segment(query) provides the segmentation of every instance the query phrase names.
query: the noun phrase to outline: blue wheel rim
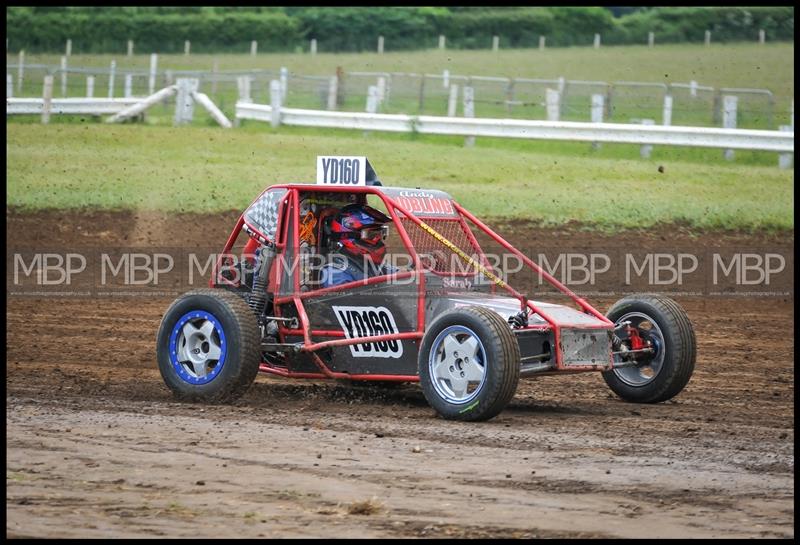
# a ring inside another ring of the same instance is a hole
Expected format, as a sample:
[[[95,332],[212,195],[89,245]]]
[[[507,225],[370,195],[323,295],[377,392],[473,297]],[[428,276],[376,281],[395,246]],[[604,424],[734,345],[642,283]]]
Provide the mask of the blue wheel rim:
[[[205,311],[195,310],[185,314],[178,319],[172,329],[169,341],[169,358],[174,371],[179,378],[188,384],[201,385],[211,382],[220,374],[226,361],[227,345],[225,334],[220,322],[213,314]],[[207,344],[209,349],[204,352]],[[192,329],[198,330],[196,334]]]

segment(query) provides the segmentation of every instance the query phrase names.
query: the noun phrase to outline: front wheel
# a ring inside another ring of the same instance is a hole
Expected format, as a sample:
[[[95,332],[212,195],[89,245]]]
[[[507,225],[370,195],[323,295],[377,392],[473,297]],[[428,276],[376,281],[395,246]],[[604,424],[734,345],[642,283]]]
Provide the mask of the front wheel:
[[[609,309],[607,317],[618,326],[616,333],[620,342],[615,348],[615,352],[630,351],[627,355],[616,354],[615,363],[630,365],[601,373],[609,388],[626,401],[642,403],[655,403],[669,400],[683,390],[693,373],[696,356],[696,343],[694,330],[685,311],[671,298],[653,295],[640,295],[622,298]]]
[[[177,398],[195,401],[220,402],[230,402],[243,395],[255,378],[259,370],[261,334],[254,315],[249,306],[238,296],[224,289],[199,289],[187,293],[176,299],[163,316],[157,336],[157,357],[160,372],[166,384]]]
[[[454,309],[443,314],[433,321],[423,338],[418,361],[420,381],[423,392],[429,404],[445,419],[471,421],[488,420],[502,411],[514,395],[519,380],[520,364],[519,345],[509,325],[494,311],[480,306],[468,306]]]

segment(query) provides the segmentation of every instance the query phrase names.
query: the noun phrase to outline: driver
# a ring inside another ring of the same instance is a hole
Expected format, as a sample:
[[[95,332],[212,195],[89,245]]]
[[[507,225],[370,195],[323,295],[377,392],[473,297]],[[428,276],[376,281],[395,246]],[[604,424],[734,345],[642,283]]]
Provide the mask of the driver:
[[[329,240],[341,252],[335,255],[334,261],[323,266],[321,270],[321,287],[326,288],[371,277],[390,274],[398,270],[394,267],[382,264],[386,250],[384,242],[387,236],[391,219],[381,212],[367,205],[351,204],[342,208],[331,222]]]

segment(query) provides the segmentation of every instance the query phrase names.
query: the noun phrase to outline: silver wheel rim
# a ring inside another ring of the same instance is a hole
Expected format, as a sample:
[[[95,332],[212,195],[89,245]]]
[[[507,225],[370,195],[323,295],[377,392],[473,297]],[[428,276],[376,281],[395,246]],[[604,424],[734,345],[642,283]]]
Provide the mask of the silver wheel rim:
[[[222,355],[222,350],[218,333],[216,332],[214,323],[207,319],[201,319],[186,322],[179,332],[176,345],[177,350],[176,359],[191,378],[204,379],[220,359]]]
[[[434,389],[441,398],[453,404],[463,404],[472,401],[480,392],[485,382],[486,376],[486,355],[484,347],[477,335],[470,329],[464,326],[457,325],[445,328],[436,338],[432,345],[429,357],[429,372]]]
[[[615,325],[627,321],[631,322],[631,326],[639,330],[640,335],[645,341],[650,340],[655,350],[655,355],[640,366],[612,370],[623,383],[633,387],[645,386],[655,380],[663,367],[665,352],[665,343],[663,333],[655,321],[648,315],[637,312],[633,312],[624,315],[615,321]],[[621,355],[614,355],[615,364],[623,361]],[[628,336],[619,336],[624,341]]]

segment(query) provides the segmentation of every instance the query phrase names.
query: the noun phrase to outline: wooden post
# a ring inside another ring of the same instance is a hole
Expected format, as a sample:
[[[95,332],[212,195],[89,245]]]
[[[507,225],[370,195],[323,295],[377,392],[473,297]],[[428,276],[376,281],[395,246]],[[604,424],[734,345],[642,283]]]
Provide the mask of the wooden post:
[[[441,51],[446,49],[446,39],[444,35],[439,35],[439,38],[438,47]]]
[[[760,29],[759,32],[759,44],[763,45],[764,43],[765,45],[765,31],[762,29]]]
[[[281,67],[280,72],[281,101],[282,105],[286,103],[287,90],[288,82],[288,69],[285,67]]]
[[[378,77],[377,82],[377,95],[378,107],[380,107],[383,102],[385,98],[386,92],[386,77]]]
[[[546,109],[548,121],[558,121],[560,117],[560,100],[561,94],[556,90],[548,88],[546,90]]]
[[[216,99],[217,87],[218,83],[217,78],[218,80],[218,69],[219,71],[218,63],[218,59],[214,58],[212,66],[211,92],[213,98]]]
[[[49,122],[52,105],[53,85],[53,75],[47,75],[44,77],[43,92],[43,107],[41,117],[41,124],[48,124]]]
[[[499,36],[493,36],[493,40],[492,49],[495,53],[496,52],[499,50]]]
[[[474,88],[470,86],[463,86],[463,116],[466,118],[474,118]],[[465,147],[473,147],[475,143],[475,136],[467,136],[465,139]]]
[[[7,74],[7,98],[13,98],[13,75],[8,73]]]
[[[723,99],[723,128],[736,128],[737,120],[737,111],[738,97],[733,95],[726,95],[722,97]],[[734,150],[730,149],[726,149],[724,152],[724,156],[726,160],[730,161],[734,159]]]
[[[368,89],[366,105],[366,112],[373,114],[377,112],[378,95],[376,86],[369,86]]]
[[[653,33],[652,31],[648,33],[648,47],[651,47],[651,49],[654,45],[654,31]]]
[[[605,96],[601,94],[593,94],[591,97],[591,123],[602,123],[603,121],[604,106]],[[600,149],[600,142],[592,142],[592,149]]]
[[[541,51],[545,50],[546,41],[546,37],[544,35],[540,35],[539,38],[539,50]]]
[[[158,54],[152,53],[150,59],[150,68],[148,84],[148,95],[152,95],[155,90],[155,83],[157,70]]]
[[[177,78],[176,83],[177,88],[175,116],[174,117],[174,125],[178,126],[190,123],[193,119],[194,105],[194,100],[191,93],[197,92],[199,84],[199,80],[195,78]]]
[[[247,75],[237,77],[238,97],[239,101],[248,103],[252,102],[250,91],[251,76]]]
[[[697,97],[697,85],[698,87],[697,81],[691,79],[690,84],[690,96],[693,97]]]
[[[640,153],[641,157],[645,159],[650,159],[653,147],[652,145],[643,145],[640,149]],[[654,125],[655,123],[653,119],[642,119],[641,122],[644,125]]]
[[[67,97],[67,56],[61,56],[60,64],[61,80],[61,97]]]
[[[664,97],[663,109],[662,118],[662,124],[665,126],[670,126],[672,119],[673,97],[667,93]]]
[[[421,81],[419,90],[418,105],[418,114],[421,115],[424,113],[424,107],[425,85],[425,75],[424,72],[421,76]]]
[[[779,169],[787,169],[792,167],[793,161],[793,153],[783,153],[779,155]],[[789,125],[781,125],[779,128],[780,131],[789,132],[793,132],[793,126]]]
[[[594,36],[594,42],[593,46],[595,50],[600,48],[601,38],[599,33],[595,33]]]
[[[345,102],[346,96],[346,92],[344,79],[345,77],[344,72],[341,66],[336,66],[337,89],[336,104],[337,108],[343,106]]]
[[[256,56],[257,54],[257,42],[256,40],[252,40],[251,42],[250,55],[252,56]]]
[[[450,85],[449,78],[450,74],[448,69],[444,69],[443,72],[443,87],[447,89]]]
[[[129,99],[132,95],[132,74],[126,73],[124,81],[124,97]]]
[[[450,91],[448,101],[448,110],[447,117],[455,117],[457,109],[458,89],[458,84],[454,84],[450,86]]]
[[[134,48],[134,44],[133,40],[128,39],[130,40],[127,40],[127,57],[131,57],[133,56]]]
[[[383,54],[384,52],[384,36],[380,36],[378,37],[378,41],[377,50],[378,54]]]
[[[190,40],[185,40],[184,47],[184,55],[186,56],[190,55],[190,52],[191,44]]]
[[[67,57],[71,56],[72,50],[72,40],[67,38],[66,43],[65,54]]]
[[[711,42],[711,32],[710,30],[706,30],[705,33],[704,44],[706,47],[710,46]]]
[[[312,56],[317,54],[317,40],[315,39],[311,39],[310,44],[310,53]]]
[[[89,98],[93,98],[94,95],[95,77],[91,75],[87,76],[86,83],[86,97]]]
[[[18,67],[18,81],[17,79],[18,94],[22,95],[22,90],[24,74],[24,70],[25,52],[24,50],[20,50],[19,54]]]
[[[114,95],[114,83],[116,68],[116,63],[114,59],[110,63],[109,75],[108,88],[108,97],[113,99]]]
[[[338,78],[335,76],[331,76],[329,83],[327,104],[327,108],[330,112],[336,110],[337,102],[337,94]]]
[[[271,113],[271,126],[276,128],[280,125],[281,95],[282,97],[280,83],[277,79],[270,82],[270,92],[272,112]]]

